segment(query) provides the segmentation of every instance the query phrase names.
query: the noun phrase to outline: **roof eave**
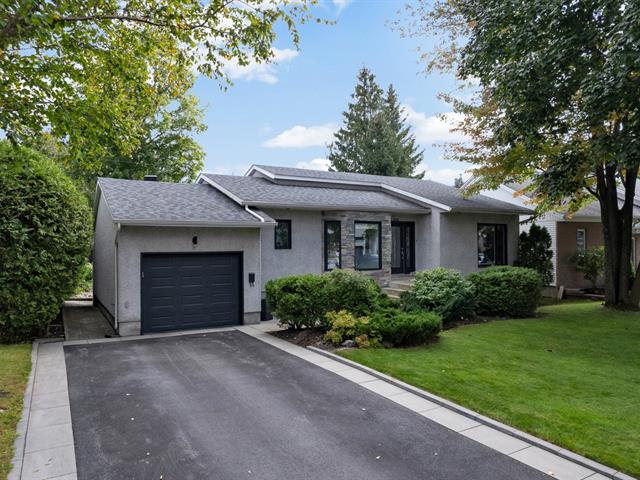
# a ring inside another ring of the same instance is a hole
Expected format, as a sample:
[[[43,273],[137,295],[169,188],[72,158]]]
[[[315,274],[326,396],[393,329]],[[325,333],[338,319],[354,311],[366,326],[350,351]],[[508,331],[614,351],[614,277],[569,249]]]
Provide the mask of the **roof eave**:
[[[432,211],[427,207],[408,208],[394,207],[374,207],[367,205],[333,205],[319,204],[279,203],[260,201],[251,201],[247,200],[246,203],[252,207],[267,208],[272,208],[298,210],[317,210],[334,211],[353,210],[373,212],[392,212],[418,214],[428,214]]]
[[[274,226],[277,223],[273,221],[257,222],[224,222],[171,220],[145,219],[123,219],[113,218],[114,223],[119,223],[124,226],[179,227],[200,227],[223,228],[257,228]]]

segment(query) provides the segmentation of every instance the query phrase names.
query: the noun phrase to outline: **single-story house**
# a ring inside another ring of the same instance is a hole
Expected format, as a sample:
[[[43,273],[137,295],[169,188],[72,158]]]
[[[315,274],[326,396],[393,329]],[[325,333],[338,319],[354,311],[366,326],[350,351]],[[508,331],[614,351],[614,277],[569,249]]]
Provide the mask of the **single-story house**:
[[[373,276],[384,286],[395,276],[438,266],[452,267],[466,274],[488,265],[513,263],[517,250],[520,215],[530,214],[532,209],[480,195],[467,199],[456,188],[427,180],[253,165],[243,177],[202,173],[194,184],[123,180],[104,178],[98,180],[95,199],[94,300],[113,322],[120,335],[136,335],[150,332],[259,322],[264,308],[264,285],[268,280],[292,274],[318,273],[337,268],[354,269]]]
[[[550,212],[536,219],[535,223],[546,228],[549,232],[552,240],[553,264],[553,280],[551,286],[559,288],[561,285],[567,289],[581,289],[591,287],[591,283],[584,279],[583,274],[577,271],[570,261],[576,251],[604,245],[599,202],[595,201],[572,214],[565,212]],[[511,203],[516,206],[531,207],[533,202],[530,194],[525,193],[527,184],[507,183],[494,190],[485,190],[482,194],[499,200]],[[634,230],[632,253],[632,259],[633,265],[637,266],[640,255],[640,232]],[[521,231],[529,231],[531,215],[522,215],[521,220]],[[640,222],[640,197],[636,194],[634,205],[634,218]],[[624,202],[624,191],[619,191],[619,201]],[[474,179],[469,179],[465,185],[469,185]],[[603,278],[599,284],[602,286]]]

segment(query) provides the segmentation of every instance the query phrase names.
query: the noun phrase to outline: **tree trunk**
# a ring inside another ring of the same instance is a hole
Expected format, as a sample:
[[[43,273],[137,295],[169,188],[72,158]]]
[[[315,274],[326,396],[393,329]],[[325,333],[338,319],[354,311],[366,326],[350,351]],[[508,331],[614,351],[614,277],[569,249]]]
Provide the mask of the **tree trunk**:
[[[633,203],[635,195],[635,188],[638,171],[637,165],[625,172],[623,184],[625,195],[623,204],[619,207],[618,194],[618,173],[615,166],[597,166],[596,171],[598,197],[600,202],[603,231],[605,258],[605,305],[616,307],[638,307],[637,303],[632,305],[630,293],[631,256],[633,217]]]

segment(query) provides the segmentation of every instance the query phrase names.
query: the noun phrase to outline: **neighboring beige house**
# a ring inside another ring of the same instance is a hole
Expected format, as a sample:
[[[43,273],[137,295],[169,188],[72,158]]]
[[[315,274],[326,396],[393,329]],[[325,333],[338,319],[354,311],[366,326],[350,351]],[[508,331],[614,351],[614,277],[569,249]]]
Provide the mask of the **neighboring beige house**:
[[[591,287],[590,282],[584,279],[583,275],[575,270],[569,259],[578,249],[586,249],[603,245],[603,235],[599,203],[595,202],[586,206],[571,216],[561,212],[551,212],[536,220],[537,225],[546,227],[552,237],[553,265],[553,279],[552,286],[557,287],[563,286],[569,289],[579,289]],[[531,207],[531,198],[520,192],[527,186],[523,184],[508,183],[501,185],[498,189],[482,191],[483,195],[524,207]],[[632,262],[636,266],[640,258],[640,231],[637,231],[633,238]],[[640,221],[640,196],[636,195],[634,214],[635,220]],[[524,214],[521,219],[520,231],[527,231],[531,223],[526,221],[531,217]],[[464,183],[466,187],[473,182],[473,178]]]

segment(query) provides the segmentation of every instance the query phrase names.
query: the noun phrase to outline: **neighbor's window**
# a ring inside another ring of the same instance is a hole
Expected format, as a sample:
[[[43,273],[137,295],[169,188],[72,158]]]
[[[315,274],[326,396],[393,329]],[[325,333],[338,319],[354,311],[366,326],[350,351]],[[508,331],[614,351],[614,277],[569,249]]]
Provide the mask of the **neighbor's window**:
[[[507,227],[503,224],[478,224],[478,266],[481,267],[496,265],[507,265]]]
[[[325,221],[324,226],[324,247],[325,259],[324,268],[326,271],[341,267],[341,225],[340,221]]]
[[[374,270],[382,268],[381,261],[381,222],[355,222],[355,266],[356,270]]]
[[[586,248],[586,230],[584,229],[577,229],[576,232],[576,242],[577,250],[580,251],[584,251]]]
[[[277,224],[275,228],[275,249],[291,249],[291,220],[276,220]]]

